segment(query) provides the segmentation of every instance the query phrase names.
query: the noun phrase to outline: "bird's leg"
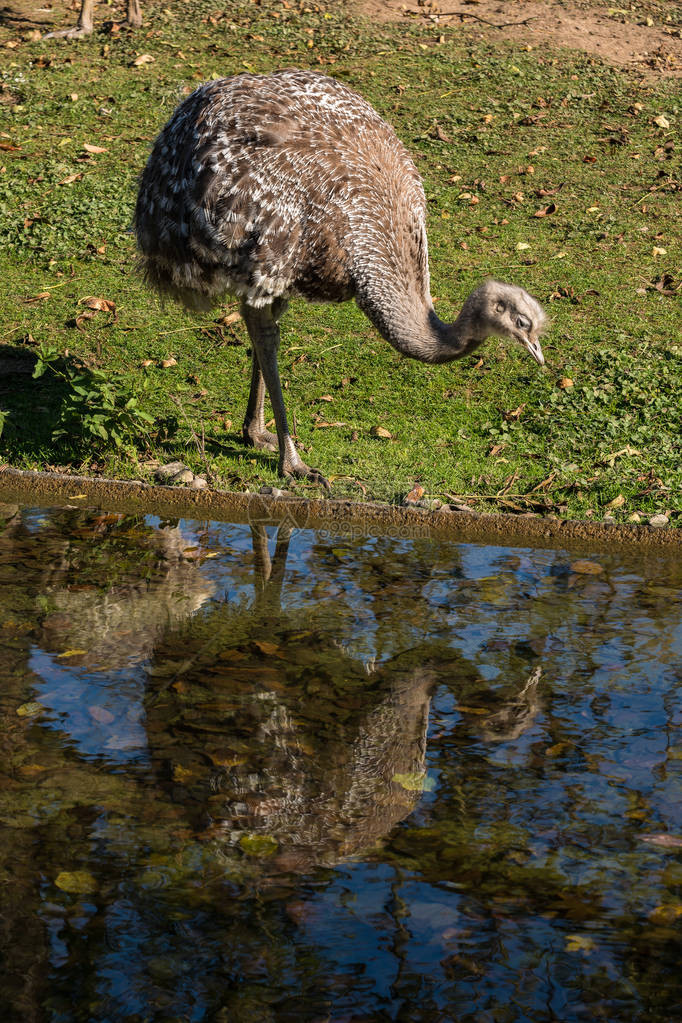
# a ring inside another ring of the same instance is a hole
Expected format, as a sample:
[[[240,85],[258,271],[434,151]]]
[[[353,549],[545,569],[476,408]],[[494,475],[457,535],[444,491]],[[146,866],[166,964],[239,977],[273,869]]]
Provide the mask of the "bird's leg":
[[[124,23],[132,27],[140,27],[142,24],[142,18],[139,0],[128,0],[127,5],[127,15]]]
[[[278,307],[255,308],[244,303],[242,309],[242,313],[265,384],[269,394],[276,423],[279,452],[279,471],[281,476],[308,479],[330,489],[328,481],[318,471],[307,466],[301,459],[290,436],[280,380],[277,360],[280,338],[278,320],[282,310]]]
[[[245,443],[259,449],[274,452],[278,451],[278,443],[277,436],[266,429],[264,411],[264,406],[266,387],[257,354],[254,346],[252,357],[252,371],[251,384],[248,402],[242,429],[242,436]]]
[[[59,37],[76,38],[84,37],[91,34],[93,30],[93,9],[95,0],[82,0],[82,3],[77,25],[73,28],[60,30],[48,33],[43,38],[55,38]]]
[[[262,522],[251,526],[255,573],[254,587],[256,592],[256,603],[262,605],[269,604],[279,610],[281,603],[281,593],[284,579],[289,546],[293,528],[290,523],[284,522],[277,528],[275,553],[270,557],[266,527]]]
[[[265,422],[264,406],[266,387],[257,354],[254,346],[252,357],[252,374],[249,398],[242,429],[242,435],[245,443],[259,449],[274,452],[278,451],[278,441],[276,435],[267,430]],[[282,299],[276,299],[271,306],[273,320],[278,324],[281,317],[286,310],[288,303]]]

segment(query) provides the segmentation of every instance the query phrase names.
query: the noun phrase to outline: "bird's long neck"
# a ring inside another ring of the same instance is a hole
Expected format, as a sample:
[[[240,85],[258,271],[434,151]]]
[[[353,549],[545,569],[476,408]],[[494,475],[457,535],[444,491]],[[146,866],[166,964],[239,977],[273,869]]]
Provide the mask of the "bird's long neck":
[[[453,323],[446,323],[437,316],[430,299],[403,296],[401,301],[394,296],[393,302],[379,301],[365,294],[357,297],[357,303],[383,337],[397,350],[407,357],[427,363],[437,364],[456,360],[472,352],[482,343],[481,339],[473,336],[467,329],[469,318],[461,313]]]

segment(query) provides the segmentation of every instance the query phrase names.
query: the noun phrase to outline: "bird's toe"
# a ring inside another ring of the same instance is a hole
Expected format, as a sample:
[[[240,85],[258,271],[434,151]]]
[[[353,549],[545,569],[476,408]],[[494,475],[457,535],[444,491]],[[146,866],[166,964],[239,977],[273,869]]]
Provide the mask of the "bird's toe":
[[[278,440],[276,435],[266,430],[260,431],[248,431],[246,428],[243,432],[243,439],[246,444],[260,450],[275,453],[278,451]]]
[[[328,480],[319,470],[309,467],[303,461],[296,464],[282,467],[281,473],[284,477],[289,478],[305,480],[323,487],[329,492],[331,492],[331,485]]]

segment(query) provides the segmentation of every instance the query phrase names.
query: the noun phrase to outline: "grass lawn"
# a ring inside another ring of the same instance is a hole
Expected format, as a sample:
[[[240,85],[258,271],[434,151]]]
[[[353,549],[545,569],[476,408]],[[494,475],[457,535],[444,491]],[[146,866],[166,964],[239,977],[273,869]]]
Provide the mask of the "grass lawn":
[[[193,0],[182,5],[143,4],[145,24],[140,32],[96,33],[88,40],[31,40],[0,24],[0,408],[6,414],[0,443],[4,460],[20,468],[56,468],[151,480],[155,462],[179,458],[201,473],[208,461],[216,485],[239,490],[277,483],[276,457],[245,448],[239,434],[251,375],[248,341],[242,322],[223,323],[238,303],[199,317],[156,302],[136,274],[131,222],[138,176],[157,132],[185,93],[208,77],[297,65],[328,72],[362,92],[395,127],[423,174],[428,201],[432,287],[440,317],[452,319],[465,295],[487,274],[520,284],[544,302],[552,320],[544,341],[545,372],[507,342],[492,338],[475,356],[437,368],[402,359],[379,337],[354,304],[315,307],[294,301],[283,323],[280,370],[304,459],[331,477],[334,495],[395,501],[418,482],[428,495],[467,497],[475,507],[618,518],[667,511],[682,525],[682,253],[679,227],[681,82],[641,80],[581,54],[478,40],[460,25],[372,24],[355,17],[346,3],[229,0],[226,5]],[[37,356],[49,364],[37,380],[30,373]],[[318,493],[313,485],[296,483],[297,493]],[[91,309],[82,299],[106,299]],[[372,435],[378,425],[391,437]]]

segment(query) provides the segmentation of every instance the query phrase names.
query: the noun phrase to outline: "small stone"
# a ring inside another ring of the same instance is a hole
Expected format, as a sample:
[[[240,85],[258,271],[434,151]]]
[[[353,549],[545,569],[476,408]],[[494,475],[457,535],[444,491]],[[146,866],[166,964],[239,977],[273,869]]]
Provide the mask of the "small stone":
[[[663,528],[669,525],[669,519],[667,515],[663,514],[658,514],[649,518],[648,523],[650,527],[657,528]]]
[[[603,524],[608,525],[616,525],[617,521],[615,517],[609,514],[608,514],[603,517]]]
[[[190,483],[190,489],[197,490],[202,490],[208,488],[208,484],[205,478],[198,476],[194,476]]]
[[[627,522],[635,524],[641,523],[642,520],[640,514],[636,512],[627,517]]]
[[[155,478],[161,482],[165,482],[169,480],[179,472],[187,468],[181,461],[175,461],[158,467],[155,472]]]
[[[194,474],[190,469],[185,467],[171,477],[169,482],[173,485],[190,484],[194,481]]]

